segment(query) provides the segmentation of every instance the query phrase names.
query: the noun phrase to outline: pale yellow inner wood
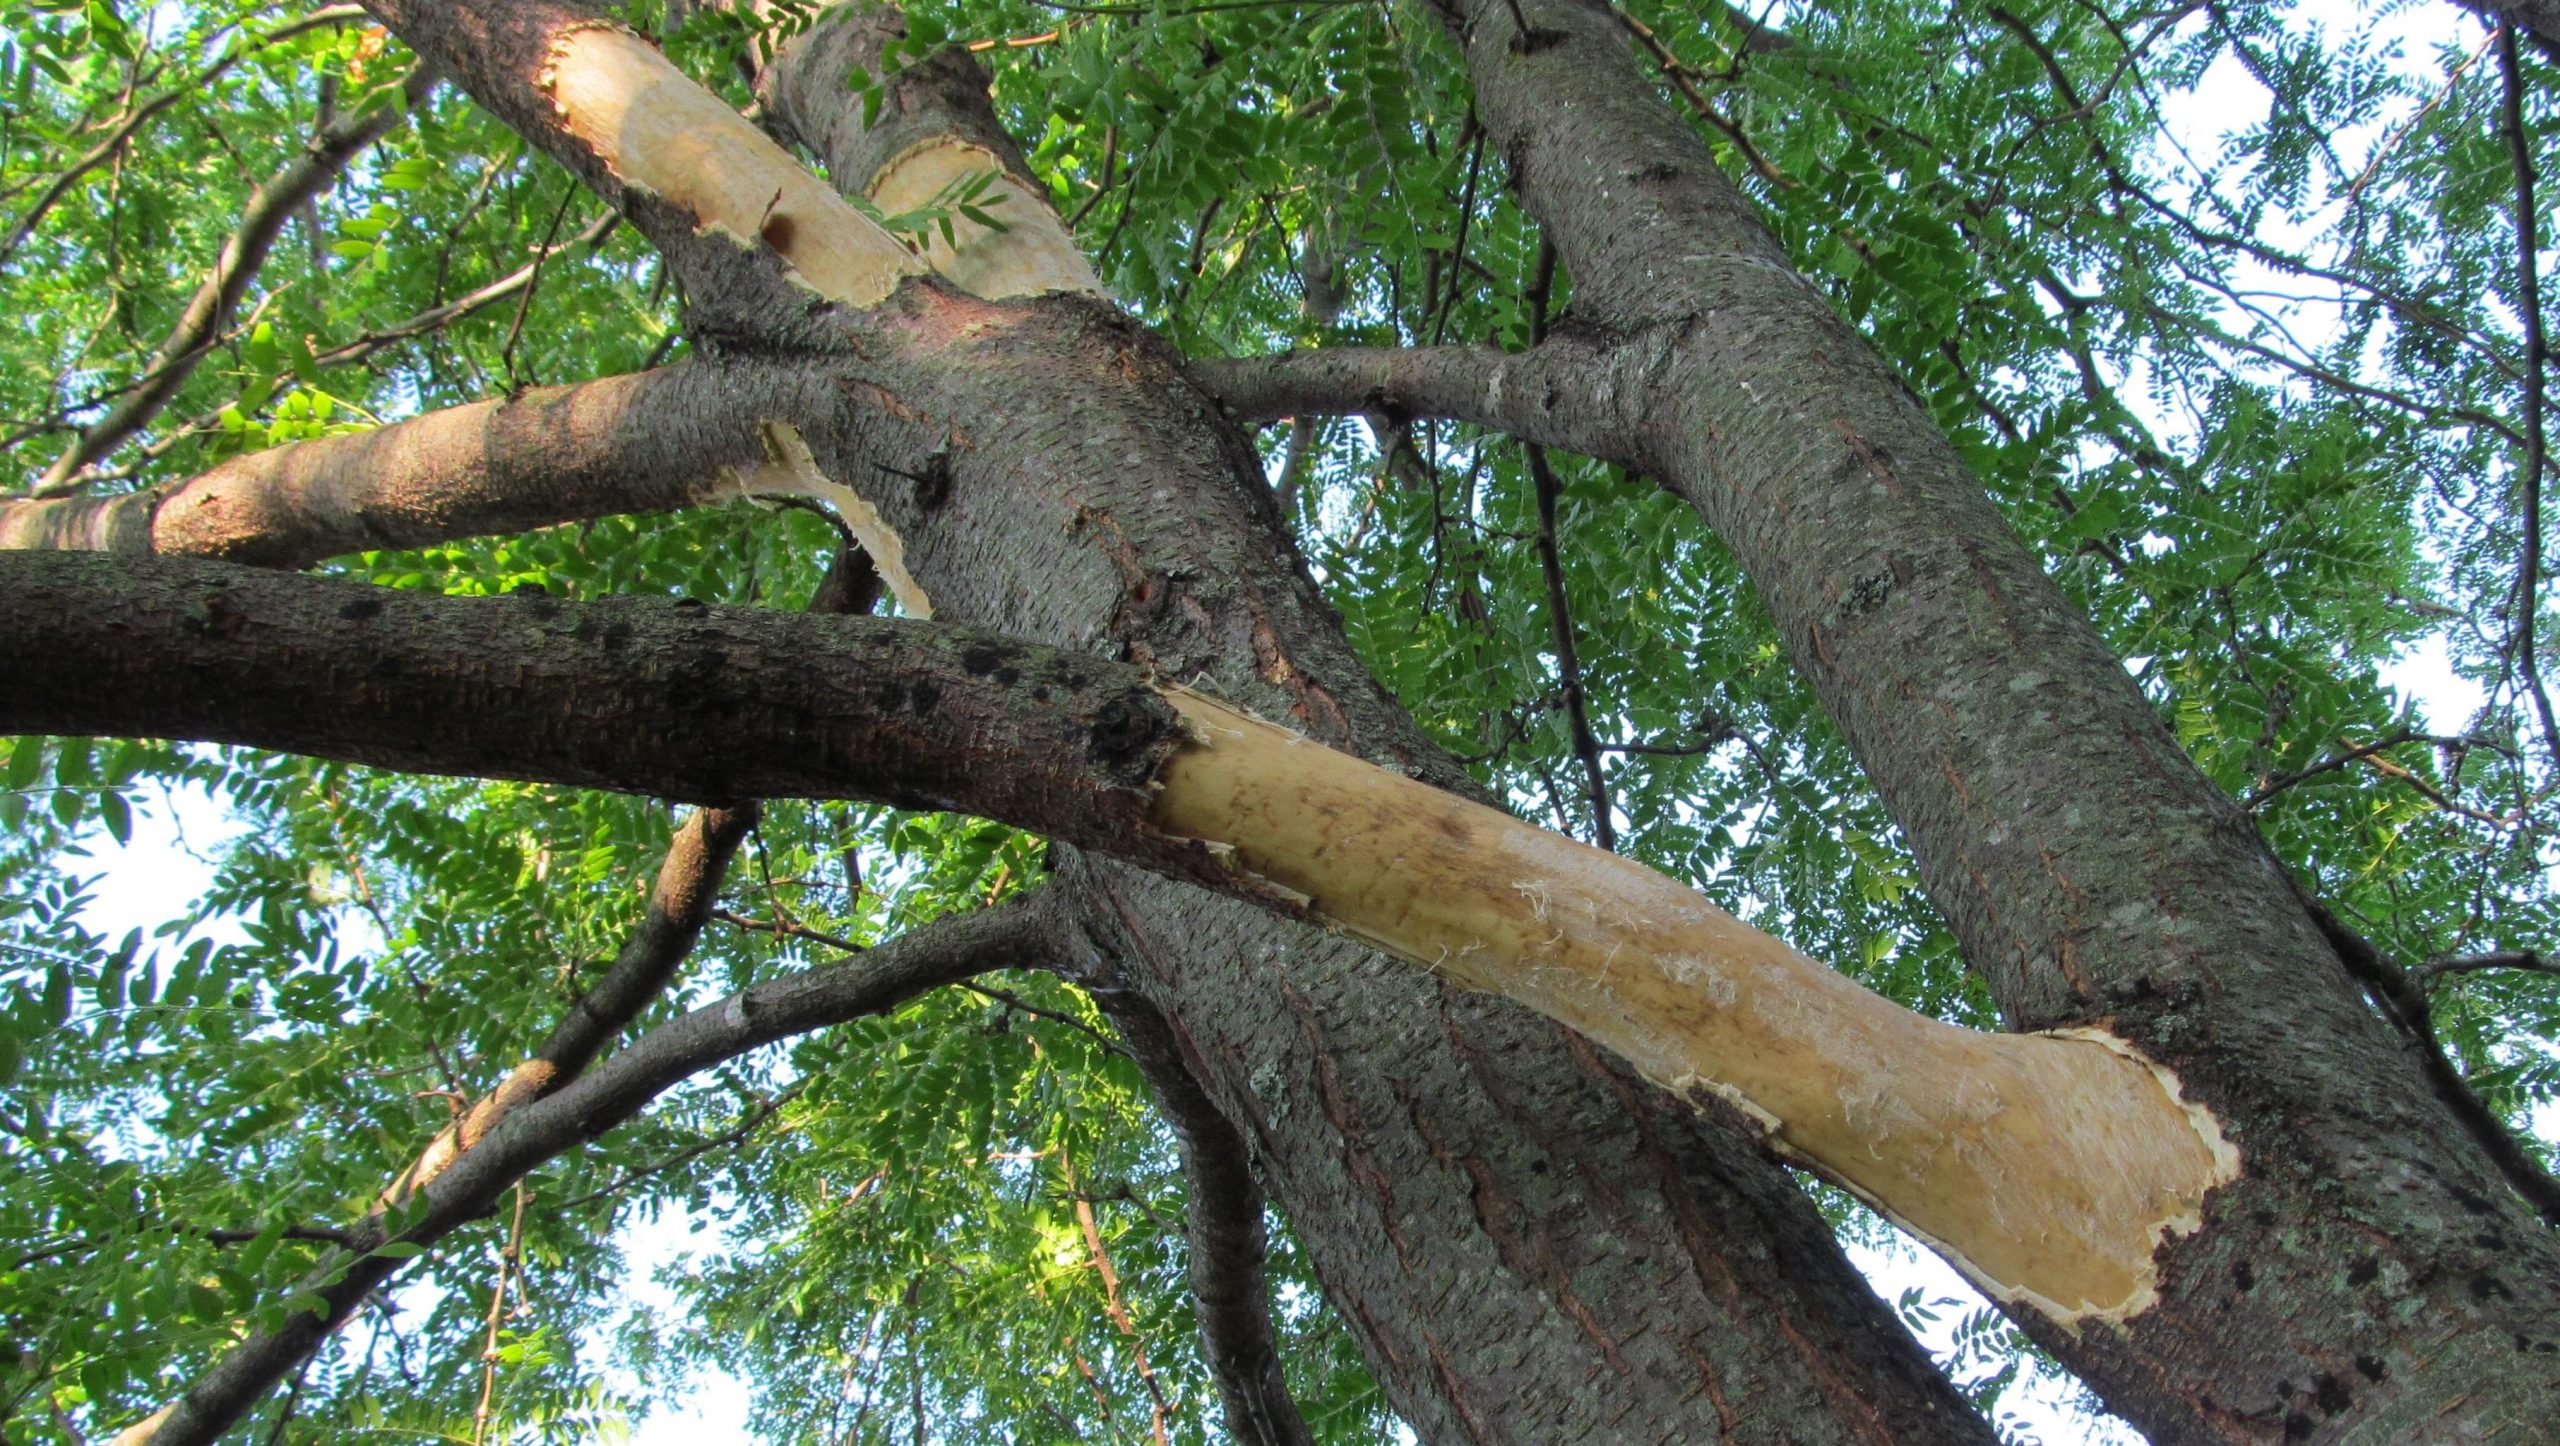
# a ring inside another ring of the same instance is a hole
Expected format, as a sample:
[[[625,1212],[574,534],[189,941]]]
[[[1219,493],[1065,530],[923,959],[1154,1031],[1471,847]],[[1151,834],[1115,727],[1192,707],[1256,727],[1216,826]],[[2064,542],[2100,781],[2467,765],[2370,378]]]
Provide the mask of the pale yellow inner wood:
[[[1402,777],[1189,691],[1167,691],[1201,738],[1167,764],[1153,818],[1168,831],[1232,846],[1240,868],[1307,897],[1320,918],[1470,988],[1498,992],[1573,1027],[1674,1091],[1723,1097],[1760,1124],[1775,1145],[1824,1173],[1932,1243],[1992,1293],[2066,1321],[2129,1316],[2154,1300],[2153,1250],[2166,1236],[2195,1229],[2205,1192],[2237,1175],[2237,1157],[2208,1113],[2183,1101],[2170,1074],[2104,1033],[2009,1035],[1964,1030],[1909,1012],[1730,915],[1691,889],[1630,861]]]
[[[938,223],[927,230],[924,256],[932,269],[972,294],[991,299],[1058,291],[1106,294],[1090,262],[1059,221],[1047,197],[1013,176],[990,150],[952,137],[938,137],[909,148],[880,167],[865,190],[879,210],[891,216],[922,210],[942,199],[953,234],[946,240]],[[949,209],[948,203],[980,176],[989,176],[975,204],[1002,227],[989,227]]]
[[[750,245],[762,242],[779,253],[804,283],[826,298],[866,307],[884,298],[902,277],[925,269],[903,244],[847,202],[716,96],[671,66],[655,47],[625,29],[602,24],[570,30],[557,39],[544,81],[568,130],[587,144],[622,182],[690,210],[702,231],[723,231]]]

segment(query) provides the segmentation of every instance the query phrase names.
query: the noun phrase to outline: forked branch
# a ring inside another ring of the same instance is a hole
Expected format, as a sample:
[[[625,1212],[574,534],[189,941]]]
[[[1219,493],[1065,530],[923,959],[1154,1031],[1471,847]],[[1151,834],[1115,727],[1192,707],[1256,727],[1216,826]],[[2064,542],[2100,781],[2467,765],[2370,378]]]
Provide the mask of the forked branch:
[[[926,990],[995,968],[1048,966],[1054,957],[1045,905],[1037,893],[981,912],[947,918],[882,944],[853,960],[759,984],[652,1030],[575,1082],[519,1109],[397,1213],[377,1211],[358,1226],[361,1249],[332,1253],[292,1293],[316,1298],[321,1309],[294,1308],[279,1326],[254,1332],[223,1355],[156,1423],[133,1437],[132,1446],[207,1446],[232,1425],[370,1294],[391,1278],[412,1250],[382,1253],[385,1245],[426,1246],[485,1213],[507,1189],[545,1163],[631,1119],[666,1089],[759,1046],[892,1008]]]

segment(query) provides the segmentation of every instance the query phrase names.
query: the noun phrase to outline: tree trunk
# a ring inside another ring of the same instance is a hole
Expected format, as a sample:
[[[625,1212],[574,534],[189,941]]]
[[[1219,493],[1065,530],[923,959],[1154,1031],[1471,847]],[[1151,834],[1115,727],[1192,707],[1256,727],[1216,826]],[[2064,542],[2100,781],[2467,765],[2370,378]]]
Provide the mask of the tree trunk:
[[[1165,1015],[1210,1096],[1254,1145],[1258,1176],[1301,1237],[1394,1406],[1429,1440],[1982,1441],[1988,1432],[1846,1262],[1821,1218],[1741,1123],[1706,1121],[1557,1026],[1497,999],[1453,993],[1409,965],[1204,892],[1062,850],[1058,870],[1083,936]],[[593,36],[604,23],[569,5],[436,6],[386,0],[368,7],[515,127],[616,200],[670,257],[715,345],[732,336],[823,351],[901,423],[807,437],[817,473],[856,481],[937,616],[1131,660],[1174,682],[1200,681],[1268,717],[1291,717],[1315,737],[1446,787],[1473,789],[1369,678],[1297,560],[1250,443],[1184,375],[1180,354],[1110,306],[1071,293],[998,308],[914,280],[864,314],[822,311],[802,286],[836,295],[812,242],[814,202],[781,228],[756,205],[715,226],[725,199],[648,170],[669,157],[618,146],[632,131],[554,104],[565,49],[638,68]],[[828,154],[829,174],[857,185],[895,155]],[[802,135],[827,136],[827,121],[781,105],[775,119]],[[870,485],[884,450],[913,481]],[[839,71],[807,93],[851,105]]]
[[[1562,1029],[1504,1001],[1459,992],[1351,942],[1121,865],[1061,852],[1057,869],[1086,941],[1168,1020],[1202,1085],[1254,1148],[1257,1175],[1304,1245],[1393,1405],[1426,1441],[1981,1440],[1985,1431],[1845,1262],[1821,1219],[1740,1124],[1711,1125]],[[874,497],[939,616],[1117,654],[1300,726],[1319,739],[1453,789],[1476,790],[1371,681],[1298,564],[1249,443],[1187,381],[1171,348],[1098,304],[1063,297],[1035,304],[1051,324],[945,404],[952,431],[994,444],[952,451],[953,486],[937,506],[896,485]],[[827,154],[830,175],[865,177],[864,157]]]
[[[2024,1309],[2012,1314],[2121,1412],[2166,1440],[2360,1437],[2369,1440],[2523,1439],[2541,1433],[2560,1404],[2560,1241],[2432,1088],[2412,1045],[2370,1007],[2252,823],[2190,764],[2116,660],[2010,531],[1907,389],[1795,272],[1740,193],[1636,70],[1625,36],[1606,6],[1575,0],[1469,0],[1452,10],[1486,122],[1573,274],[1575,316],[1647,351],[1652,381],[1631,459],[1690,501],[1750,574],[1789,649],[1908,837],[1927,889],[2016,1029],[2105,1024],[2172,1069],[2240,1147],[2244,1176],[2212,1196],[2202,1230],[2163,1245],[2159,1303],[2116,1329],[2069,1330]]]

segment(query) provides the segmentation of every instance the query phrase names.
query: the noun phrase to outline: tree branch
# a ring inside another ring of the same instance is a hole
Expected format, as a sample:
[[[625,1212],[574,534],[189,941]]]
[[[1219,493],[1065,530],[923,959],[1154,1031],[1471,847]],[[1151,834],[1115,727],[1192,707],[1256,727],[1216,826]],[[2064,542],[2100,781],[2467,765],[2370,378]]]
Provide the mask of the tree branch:
[[[1572,746],[1583,770],[1593,822],[1593,841],[1601,848],[1615,853],[1618,845],[1600,744],[1592,729],[1575,630],[1565,589],[1557,532],[1557,516],[1561,485],[1542,448],[1530,443],[1524,449],[1534,485],[1538,519],[1537,548],[1544,580],[1552,643],[1557,655],[1559,688],[1566,711]]]
[[[132,108],[103,138],[50,182],[0,244],[0,263],[9,259],[78,180],[115,155],[154,117],[178,101],[200,93],[245,58],[259,50],[325,26],[363,17],[362,7],[351,3],[327,7],[237,45],[181,83]]]
[[[289,216],[332,183],[352,159],[383,136],[425,99],[438,78],[434,65],[424,63],[409,77],[398,103],[385,103],[332,121],[317,133],[303,152],[258,187],[250,197],[238,227],[225,242],[211,271],[155,352],[146,380],[76,438],[45,474],[43,484],[59,484],[105,454],[154,419],[210,349],[258,273]]]
[[[759,419],[804,418],[824,400],[807,372],[755,364],[682,363],[663,369],[456,407],[366,432],[321,438],[240,456],[175,487],[103,499],[75,498],[0,503],[0,548],[80,549],[201,556],[274,567],[299,567],[360,550],[420,546],[468,535],[510,532],[609,515],[666,510],[704,502],[719,494],[723,469],[754,467],[767,459]]]
[[[1194,359],[1187,364],[1188,375],[1241,422],[1255,426],[1294,416],[1383,414],[1395,419],[1436,418],[1473,423],[1533,443],[1622,463],[1633,458],[1652,419],[1633,409],[1645,392],[1639,378],[1652,350],[1649,337],[1610,345],[1563,334],[1517,354],[1473,345],[1402,348],[1325,348],[1243,359]]]
[[[1172,1024],[1148,1002],[1113,982],[1108,956],[1097,956],[1077,969],[1116,1028],[1178,1141],[1187,1186],[1189,1276],[1207,1361],[1222,1397],[1227,1435],[1244,1446],[1310,1446],[1313,1438],[1287,1386],[1270,1311],[1264,1197],[1250,1170],[1247,1141],[1203,1089]]]
[[[2560,62],[2560,0],[2455,0],[2461,5],[2505,27],[2520,26],[2532,35],[2538,48],[2549,58]]]
[[[1054,835],[1282,908],[1198,844],[1165,835],[1148,822],[1157,771],[1190,734],[1150,677],[1138,668],[963,627],[861,618],[820,618],[657,600],[567,604],[542,596],[456,600],[194,561],[63,553],[0,554],[0,594],[12,598],[12,627],[0,631],[0,732],[163,736],[248,744],[397,769],[537,780],[714,804],[761,797],[857,798],[924,810],[959,810]]]
[[[2485,953],[2447,956],[2435,959],[2408,971],[2410,979],[2422,989],[2430,987],[2437,981],[2451,974],[2505,970],[2560,975],[2560,961],[2548,960],[2536,950],[2500,950]]]
[[[889,1009],[926,990],[997,967],[1046,967],[1055,955],[1047,907],[1037,894],[979,912],[946,918],[876,947],[853,960],[760,984],[654,1029],[574,1083],[517,1111],[427,1189],[396,1220],[378,1210],[358,1227],[365,1250],[334,1253],[295,1287],[284,1325],[253,1333],[216,1362],[140,1442],[153,1446],[209,1446],[321,1342],[360,1302],[397,1272],[402,1257],[379,1254],[383,1244],[428,1245],[486,1212],[502,1193],[543,1164],[633,1118],[659,1094],[700,1072],[768,1043]]]
[[[545,1042],[491,1091],[434,1138],[418,1157],[383,1193],[383,1203],[395,1206],[435,1179],[495,1129],[512,1110],[552,1092],[574,1078],[662,992],[694,946],[716,903],[722,878],[737,848],[758,818],[758,806],[750,803],[738,807],[698,809],[679,827],[662,862],[642,921],[626,938],[612,965],[554,1027]]]
[[[2285,790],[2308,780],[2346,767],[2360,760],[2425,736],[2413,729],[2400,728],[2368,744],[2353,746],[2295,772],[2264,780],[2242,799],[2241,806],[2247,810],[2254,810]]]
[[[368,0],[365,8],[423,57],[440,66],[503,123],[563,165],[646,234],[681,281],[699,323],[774,337],[811,311],[810,290],[829,300],[869,307],[923,268],[901,243],[833,193],[762,132],[679,72],[602,6],[568,0]]]
[[[2516,199],[2514,221],[2517,242],[2518,294],[2516,305],[2526,332],[2524,457],[2519,469],[2523,535],[2517,584],[2512,648],[2554,765],[2560,767],[2560,728],[2541,674],[2537,652],[2539,576],[2542,562],[2542,492],[2547,461],[2546,414],[2548,343],[2540,301],[2538,219],[2535,195],[2536,172],[2522,107],[2523,84],[2512,19],[2501,28],[2499,51],[2504,86],[2501,125],[2510,152]]]
[[[2342,964],[2408,1042],[2434,1094],[2515,1191],[2549,1223],[2560,1226],[2560,1181],[2533,1159],[2501,1119],[2492,1113],[2446,1056],[2434,1029],[2430,1006],[2419,980],[2294,882],[2294,890]]]

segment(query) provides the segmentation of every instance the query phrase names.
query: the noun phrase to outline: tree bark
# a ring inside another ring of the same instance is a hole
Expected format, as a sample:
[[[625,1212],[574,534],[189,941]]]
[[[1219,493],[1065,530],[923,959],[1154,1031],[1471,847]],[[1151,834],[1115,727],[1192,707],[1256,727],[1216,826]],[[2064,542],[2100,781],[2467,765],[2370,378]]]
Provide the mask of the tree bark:
[[[1739,1122],[1709,1123],[1561,1029],[1500,1000],[1458,992],[1368,950],[1113,863],[1068,853],[1059,874],[1082,933],[1166,1019],[1210,1096],[1253,1146],[1256,1173],[1304,1243],[1390,1400],[1426,1441],[1982,1440],[1986,1432],[1842,1258],[1825,1225]],[[1249,443],[1186,378],[1177,353],[1112,310],[1062,296],[1021,311],[1001,356],[950,378],[942,415],[970,438],[1005,439],[1003,449],[953,446],[947,497],[886,488],[876,500],[938,612],[1051,642],[1115,652],[1374,761],[1474,796],[1474,786],[1372,682],[1299,563]],[[880,169],[889,140],[795,108],[795,95],[847,106],[844,86],[768,85],[778,125],[821,146],[830,176],[857,182]],[[951,128],[983,139],[986,121]]]
[[[2162,1302],[2120,1330],[2070,1332],[2021,1310],[2021,1322],[2121,1412],[2164,1439],[2489,1439],[2538,1431],[2560,1405],[2560,1375],[2540,1364],[2560,1349],[2560,1244],[2431,1092],[2411,1046],[2370,1009],[2245,816],[2186,760],[2117,661],[2017,540],[1908,391],[1802,279],[1700,142],[1642,78],[1608,7],[1585,0],[1464,0],[1447,14],[1466,51],[1481,114],[1573,276],[1575,316],[1658,357],[1648,422],[1631,443],[1641,465],[1693,504],[1751,575],[1789,649],[1910,840],[1924,885],[2016,1028],[2107,1023],[2173,1069],[2233,1134],[2245,1175],[2213,1196],[2203,1230],[2162,1250]]]

